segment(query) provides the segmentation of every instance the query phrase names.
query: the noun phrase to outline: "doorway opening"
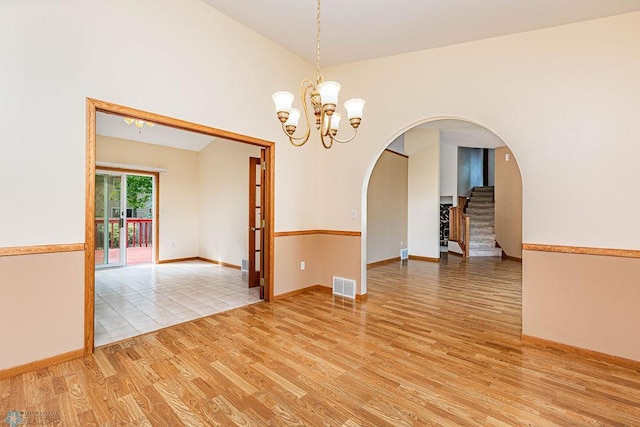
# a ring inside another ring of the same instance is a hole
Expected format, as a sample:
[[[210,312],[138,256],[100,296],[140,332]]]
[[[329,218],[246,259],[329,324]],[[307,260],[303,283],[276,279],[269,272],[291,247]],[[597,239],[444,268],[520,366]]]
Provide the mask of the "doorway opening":
[[[129,119],[126,123],[142,120],[176,132],[197,133],[209,143],[215,140],[216,145],[258,155],[261,159],[259,179],[253,186],[259,186],[259,254],[258,285],[254,293],[267,302],[273,299],[273,227],[274,143],[267,141],[88,98],[87,103],[87,143],[85,287],[85,353],[92,354],[96,336],[96,310],[102,310],[110,297],[120,299],[120,295],[109,294],[114,290],[108,288],[102,296],[97,294],[97,274],[134,274],[123,282],[135,286],[117,286],[116,291],[135,296],[122,311],[125,315],[137,311],[150,298],[138,279],[143,276],[164,281],[168,277],[176,280],[161,291],[166,293],[160,297],[170,305],[192,302],[187,312],[171,313],[178,319],[154,319],[162,328],[242,305],[238,293],[234,293],[234,301],[216,301],[206,280],[216,276],[225,286],[241,277],[244,290],[249,288],[247,274],[242,267],[250,253],[238,255],[238,241],[247,238],[247,218],[243,224],[235,242],[231,236],[222,244],[211,237],[238,224],[237,209],[224,209],[225,204],[237,198],[238,191],[222,188],[224,183],[238,181],[227,175],[215,175],[223,169],[199,164],[213,158],[222,158],[213,148],[201,156],[190,153],[192,163],[174,165],[170,171],[162,167],[162,161],[147,156],[153,149],[135,138],[112,137],[111,158],[106,155],[104,138],[96,135],[97,115]],[[137,248],[152,248],[150,263],[135,264],[133,251]],[[173,179],[181,173],[194,176],[205,190],[194,196],[194,185]],[[134,148],[130,153],[143,147],[145,152],[127,157],[118,150],[124,144]],[[246,157],[241,169],[244,180],[248,180]],[[202,285],[197,289],[189,289],[194,281]],[[234,252],[232,259],[239,262],[228,262],[229,254],[224,252]],[[247,214],[248,194],[242,211]],[[104,268],[100,266],[126,266],[126,268]],[[148,132],[143,126],[137,133]],[[191,295],[184,294],[190,290],[196,292]],[[117,282],[112,277],[105,281]],[[244,193],[250,185],[244,184]],[[165,194],[158,192],[161,186]],[[146,325],[140,325],[147,333]]]
[[[464,265],[464,261],[483,263],[500,262],[504,258],[521,259],[522,241],[522,184],[520,171],[514,156],[502,139],[486,127],[465,119],[448,117],[430,119],[409,127],[383,148],[370,166],[370,172],[363,185],[363,222],[366,226],[362,247],[362,273],[363,293],[367,293],[367,268],[372,265],[397,261],[400,266],[400,250],[409,250],[409,258],[422,262],[429,261],[436,270],[441,259],[451,265]],[[470,247],[476,251],[468,258],[459,258],[460,246],[447,234],[450,219],[441,214],[451,206],[461,205],[464,199],[467,205],[475,196],[477,204],[487,205],[487,211],[474,207],[465,214],[471,217],[471,236],[478,235],[479,241],[469,240]],[[486,242],[492,251],[504,252],[502,257],[480,247]],[[476,189],[481,195],[472,196]]]

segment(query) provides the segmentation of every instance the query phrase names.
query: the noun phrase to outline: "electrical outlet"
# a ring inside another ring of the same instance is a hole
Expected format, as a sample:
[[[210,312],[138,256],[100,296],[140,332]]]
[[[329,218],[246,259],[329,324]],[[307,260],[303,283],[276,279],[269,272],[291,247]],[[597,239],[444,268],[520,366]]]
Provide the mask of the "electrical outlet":
[[[300,270],[305,270],[306,266],[305,261],[301,261],[300,266]]]
[[[400,244],[401,248],[403,245],[403,241],[401,241]]]
[[[175,247],[175,242],[171,242],[171,246],[172,248]]]
[[[357,219],[358,215],[357,214],[357,210],[352,210],[352,211],[351,215],[352,219]]]

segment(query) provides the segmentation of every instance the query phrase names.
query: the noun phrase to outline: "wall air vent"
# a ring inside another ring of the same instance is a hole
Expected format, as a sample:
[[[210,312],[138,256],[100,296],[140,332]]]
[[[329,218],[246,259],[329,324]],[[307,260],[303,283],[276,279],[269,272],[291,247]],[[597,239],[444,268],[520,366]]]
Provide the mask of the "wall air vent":
[[[249,265],[249,261],[246,259],[242,259],[241,264],[241,270],[244,271],[248,271]]]
[[[345,297],[355,299],[356,289],[356,281],[354,280],[333,276],[333,294],[336,295]]]

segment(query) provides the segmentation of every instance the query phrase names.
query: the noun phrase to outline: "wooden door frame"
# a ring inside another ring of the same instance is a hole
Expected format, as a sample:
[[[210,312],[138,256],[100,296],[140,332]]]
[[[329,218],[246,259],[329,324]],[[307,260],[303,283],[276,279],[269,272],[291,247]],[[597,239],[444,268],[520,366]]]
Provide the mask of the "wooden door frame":
[[[261,165],[261,159],[257,157],[249,157],[249,211],[248,234],[248,247],[249,251],[248,256],[248,287],[252,288],[260,285],[259,274],[256,278],[256,272],[257,272],[255,259],[256,249],[256,210],[257,206],[260,206],[260,201],[256,199],[256,180],[258,175],[255,169]],[[264,252],[260,252],[260,258],[264,256]],[[262,196],[262,189],[260,195]]]
[[[264,246],[265,254],[265,302],[273,301],[274,255],[274,222],[275,144],[269,141],[193,123],[153,113],[90,98],[87,98],[86,109],[87,122],[86,135],[86,160],[85,193],[86,197],[85,214],[85,270],[84,351],[85,355],[92,354],[94,349],[95,281],[94,271],[95,267],[95,182],[96,160],[96,112],[101,112],[136,118],[179,129],[195,132],[264,148],[267,162],[267,171],[265,179],[265,200],[264,213],[266,221]],[[158,234],[156,245],[160,243]]]

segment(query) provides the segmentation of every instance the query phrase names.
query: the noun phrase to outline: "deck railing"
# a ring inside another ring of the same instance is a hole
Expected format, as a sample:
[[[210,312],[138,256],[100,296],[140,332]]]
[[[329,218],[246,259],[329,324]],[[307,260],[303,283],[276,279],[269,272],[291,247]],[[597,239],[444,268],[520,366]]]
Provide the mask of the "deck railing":
[[[126,222],[127,226],[127,232],[126,247],[149,247],[153,245],[152,237],[153,235],[152,229],[153,221],[151,218],[127,218]],[[108,221],[108,228],[107,230],[109,238],[109,248],[115,248],[120,246],[120,218],[110,218]],[[96,247],[103,249],[102,244],[104,237],[104,228],[105,222],[104,218],[95,218],[95,225]]]

